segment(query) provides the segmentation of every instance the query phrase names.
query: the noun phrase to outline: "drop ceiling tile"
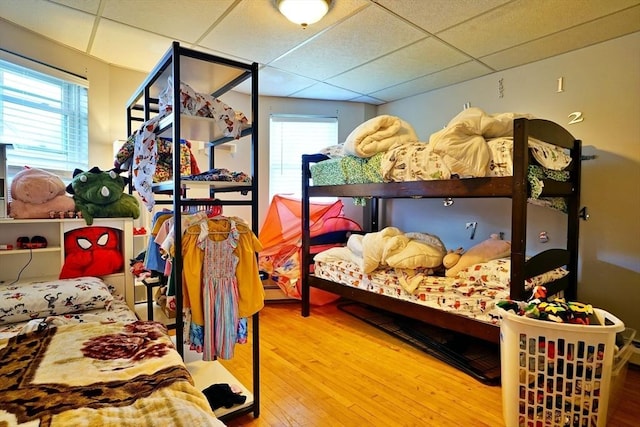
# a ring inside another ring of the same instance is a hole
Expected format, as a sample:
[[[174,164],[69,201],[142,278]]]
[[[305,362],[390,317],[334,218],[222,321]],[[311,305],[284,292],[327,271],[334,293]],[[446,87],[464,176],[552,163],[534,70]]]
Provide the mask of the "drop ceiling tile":
[[[344,89],[323,83],[318,83],[300,91],[291,94],[292,97],[316,99],[346,101],[362,96],[360,94]]]
[[[67,6],[75,9],[83,11],[88,13],[95,14],[98,12],[100,4],[100,0],[49,0],[52,2]]]
[[[200,45],[195,45],[184,43],[183,46],[210,54],[237,61],[249,64],[252,62],[244,58],[239,57],[229,53],[223,52],[218,51],[206,48]]]
[[[334,3],[328,14],[319,22],[303,29],[287,20],[277,9],[273,0],[243,0],[232,11],[201,40],[200,44],[207,48],[223,52],[229,52],[248,60],[267,64],[299,45],[311,39],[325,29],[367,4],[366,0],[343,0]]]
[[[638,0],[581,1],[573,0],[560,1],[556,0],[516,0],[501,7],[488,12],[457,26],[437,34],[442,39],[474,57],[486,56],[572,27],[588,22],[605,14],[613,13],[638,3]]]
[[[109,63],[123,67],[146,72],[150,71],[171,46],[172,39],[160,36],[108,20],[102,19],[98,27],[90,54],[98,57]]]
[[[90,39],[95,16],[51,2],[42,0],[6,0],[0,2],[0,16],[5,19],[23,27],[38,33],[48,38],[79,50],[85,52]],[[66,25],[59,25],[63,21]]]
[[[404,23],[402,20],[390,15],[380,8],[375,6],[371,6],[366,8],[311,40],[301,48],[272,63],[279,68],[316,79],[321,80],[332,77],[366,62],[382,56],[425,37],[424,32]]]
[[[233,3],[233,0],[192,0],[186,1],[164,0],[108,0],[105,4],[102,14],[103,17],[154,33],[159,34],[182,41],[192,43],[196,42],[211,25],[224,14]]]
[[[353,99],[349,99],[350,102],[358,102],[370,104],[375,105],[381,105],[385,103],[385,101],[369,96],[360,96],[358,97]]]
[[[335,0],[325,18],[305,30],[286,20],[277,10],[273,0],[0,0],[0,16],[8,27],[14,23],[53,41],[90,54],[109,63],[147,73],[167,50],[174,39],[184,46],[247,63],[254,61],[268,65],[261,70],[260,91],[269,96],[306,96],[329,100],[331,94],[340,99],[370,101],[367,96],[382,102],[432,90],[492,72],[528,63],[640,30],[640,0]],[[431,50],[425,45],[437,40],[443,43]],[[472,57],[480,59],[467,62]]]
[[[316,81],[305,77],[299,76],[268,66],[260,69],[258,75],[259,94],[265,96],[280,96],[285,97],[291,94],[298,92],[315,84]],[[251,82],[248,80],[235,88],[241,93],[251,93]]]
[[[470,61],[427,76],[422,77],[376,92],[369,94],[369,95],[383,100],[388,102],[408,97],[440,88],[469,80],[486,75],[490,74],[494,71],[475,61]]]
[[[507,3],[512,0],[431,0],[427,1],[421,0],[405,0],[401,1],[393,0],[377,0],[375,1],[387,9],[403,17],[412,23],[433,34],[460,23],[475,16]]]
[[[502,70],[532,62],[567,52],[634,32],[640,31],[640,5],[590,22],[543,38],[541,38],[479,59],[496,70]]]
[[[346,87],[362,93],[369,93],[377,91],[404,81],[411,80],[468,61],[469,57],[434,38],[430,37],[401,49],[330,79],[326,82],[341,87]]]

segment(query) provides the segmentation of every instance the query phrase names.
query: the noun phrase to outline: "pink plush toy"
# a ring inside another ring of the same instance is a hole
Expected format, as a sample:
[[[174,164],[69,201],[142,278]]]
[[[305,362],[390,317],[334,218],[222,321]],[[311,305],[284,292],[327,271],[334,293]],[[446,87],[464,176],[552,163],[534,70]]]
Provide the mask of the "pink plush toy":
[[[479,263],[484,263],[496,259],[509,256],[511,252],[511,242],[500,239],[499,234],[491,234],[490,238],[480,243],[465,251],[460,248],[446,255],[443,263],[447,269],[445,275],[448,277],[454,277],[462,270]]]
[[[67,212],[75,210],[75,203],[72,197],[66,195],[66,187],[63,181],[57,175],[41,169],[26,167],[16,174],[11,183],[11,196],[12,200],[9,206],[9,215],[14,218],[50,218],[50,212]]]

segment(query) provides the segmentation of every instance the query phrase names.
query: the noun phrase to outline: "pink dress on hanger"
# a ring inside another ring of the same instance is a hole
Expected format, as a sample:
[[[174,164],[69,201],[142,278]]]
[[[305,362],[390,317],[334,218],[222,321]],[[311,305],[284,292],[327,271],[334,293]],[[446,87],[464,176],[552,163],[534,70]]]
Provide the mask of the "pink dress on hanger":
[[[238,295],[236,273],[236,268],[238,264],[238,257],[233,253],[238,244],[239,233],[233,220],[229,220],[230,228],[227,239],[216,241],[206,238],[203,271],[203,304],[205,321],[204,336],[203,360],[213,360],[217,357],[223,359],[231,359],[238,336]]]

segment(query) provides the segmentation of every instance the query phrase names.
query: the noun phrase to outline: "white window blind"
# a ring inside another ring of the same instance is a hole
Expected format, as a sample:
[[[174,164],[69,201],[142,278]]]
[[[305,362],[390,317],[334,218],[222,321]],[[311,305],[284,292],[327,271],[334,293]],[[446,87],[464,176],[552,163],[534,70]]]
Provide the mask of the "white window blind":
[[[269,141],[270,153],[270,166],[269,189],[270,201],[275,194],[293,195],[300,197],[302,184],[301,167],[301,155],[306,154],[313,154],[318,152],[322,149],[338,143],[338,118],[332,117],[281,115],[272,115],[270,119],[270,137]]]
[[[7,149],[8,180],[25,166],[41,168],[57,174],[64,180],[71,178],[74,168],[88,169],[88,88],[86,80],[53,68],[0,51],[0,142],[12,144],[14,149]]]

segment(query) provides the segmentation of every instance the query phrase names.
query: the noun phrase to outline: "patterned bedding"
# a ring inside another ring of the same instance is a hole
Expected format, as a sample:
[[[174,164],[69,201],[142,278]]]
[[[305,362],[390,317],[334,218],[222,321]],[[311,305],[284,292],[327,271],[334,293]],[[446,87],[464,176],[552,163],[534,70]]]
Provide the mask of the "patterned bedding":
[[[195,386],[164,325],[154,322],[140,322],[121,297],[113,294],[113,289],[98,277],[80,278],[4,285],[0,290],[0,379],[0,426],[141,426],[176,425],[177,420],[184,426],[224,426],[213,413],[206,397]]]
[[[414,293],[410,293],[404,290],[400,283],[400,279],[394,268],[380,268],[369,274],[364,274],[356,264],[346,261],[338,261],[333,263],[316,262],[314,268],[314,275],[320,278],[361,289],[371,292],[458,314],[491,323],[498,321],[489,314],[495,309],[495,302],[509,297],[508,287],[481,287],[474,281],[463,279],[434,276],[425,276]]]
[[[49,316],[43,318],[20,322],[4,324],[0,324],[0,343],[9,338],[20,333],[25,333],[31,330],[37,329],[38,325],[44,321],[45,323],[56,326],[67,324],[84,323],[90,322],[107,323],[122,322],[126,323],[138,320],[135,314],[129,308],[122,297],[114,295],[113,300],[108,311],[102,308],[85,311]]]
[[[458,178],[513,176],[513,122],[515,118],[531,116],[513,113],[488,114],[478,108],[472,107],[461,112],[449,122],[445,128],[431,135],[428,142],[419,141],[410,124],[392,116],[379,116],[369,120],[356,128],[343,143],[320,151],[330,159],[310,165],[310,173],[314,186],[394,182],[441,180]],[[535,203],[539,198],[543,184],[542,179],[566,181],[569,175],[564,171],[571,162],[571,158],[565,149],[529,137],[528,146],[535,161],[530,164],[528,178],[533,190],[530,201]],[[547,199],[538,203],[561,210],[565,209],[563,202],[555,199]],[[382,126],[394,118],[397,127]],[[355,199],[356,204],[363,204],[363,199]],[[396,135],[390,132],[396,128]],[[400,129],[409,129],[405,133]]]
[[[361,158],[353,156],[335,155],[330,159],[311,165],[310,169],[314,185],[332,185],[412,181],[449,179],[457,177],[472,177],[470,176],[460,176],[451,172],[440,155],[435,152],[431,144],[423,142],[414,142],[395,146],[385,152],[381,152],[369,158]],[[488,146],[491,151],[491,159],[486,172],[475,176],[501,177],[513,175],[512,148],[514,138],[506,137],[489,141]],[[562,172],[557,168],[564,168],[568,164],[566,157],[558,158],[559,152],[550,148],[548,144],[533,141],[531,153],[543,153],[535,157],[540,158],[543,166],[530,165],[530,175],[539,176],[538,170],[552,171],[549,177],[558,180],[567,180],[566,172]]]
[[[173,79],[169,77],[167,86],[159,96],[159,114],[145,122],[128,138],[133,141],[132,173],[133,177],[132,182],[144,205],[151,211],[155,203],[152,187],[157,166],[159,150],[156,131],[162,127],[162,123],[172,112],[174,107],[173,90]],[[186,83],[181,83],[179,106],[181,114],[191,116],[208,118],[213,120],[224,136],[239,139],[242,135],[242,131],[250,127],[248,120],[242,112],[236,111],[219,99],[203,93],[198,93]],[[214,179],[220,175],[216,173],[202,175],[191,168],[191,173],[198,177],[194,180]]]
[[[104,324],[93,322],[70,324],[33,331],[15,336],[0,346],[0,376],[3,380],[0,386],[0,425],[7,426],[130,426],[175,425],[178,419],[182,425],[197,426],[224,426],[215,417],[205,396],[194,387],[192,378],[174,347],[165,327],[157,322],[133,322]]]
[[[402,271],[391,268],[379,268],[368,274],[364,273],[357,263],[346,260],[316,261],[314,265],[314,275],[323,279],[375,293],[454,313],[489,323],[496,324],[500,321],[495,313],[496,302],[509,298],[510,259],[502,258],[485,263],[475,265],[464,270],[456,277],[444,277],[432,275],[427,271],[417,271],[408,276]],[[530,289],[534,286],[541,285],[565,276],[568,272],[563,269],[557,269],[526,281],[525,289]],[[418,273],[420,282],[414,292],[407,292],[402,284]]]
[[[442,180],[462,177],[452,173],[441,156],[435,152],[431,144],[423,142],[413,142],[392,147],[389,151],[377,153],[371,157],[365,158],[343,155],[333,147],[322,154],[333,155],[330,159],[309,165],[313,186],[391,182]],[[563,198],[540,198],[543,186],[543,179],[550,179],[562,182],[569,180],[568,172],[561,170],[569,164],[567,155],[545,143],[536,140],[530,142],[530,150],[543,166],[533,164],[529,165],[527,178],[532,190],[529,202],[566,212],[566,203]],[[513,176],[512,152],[513,148],[513,137],[503,137],[490,140],[487,145],[491,154],[486,172],[478,176],[496,177]],[[356,198],[355,204],[364,205],[364,199]]]

